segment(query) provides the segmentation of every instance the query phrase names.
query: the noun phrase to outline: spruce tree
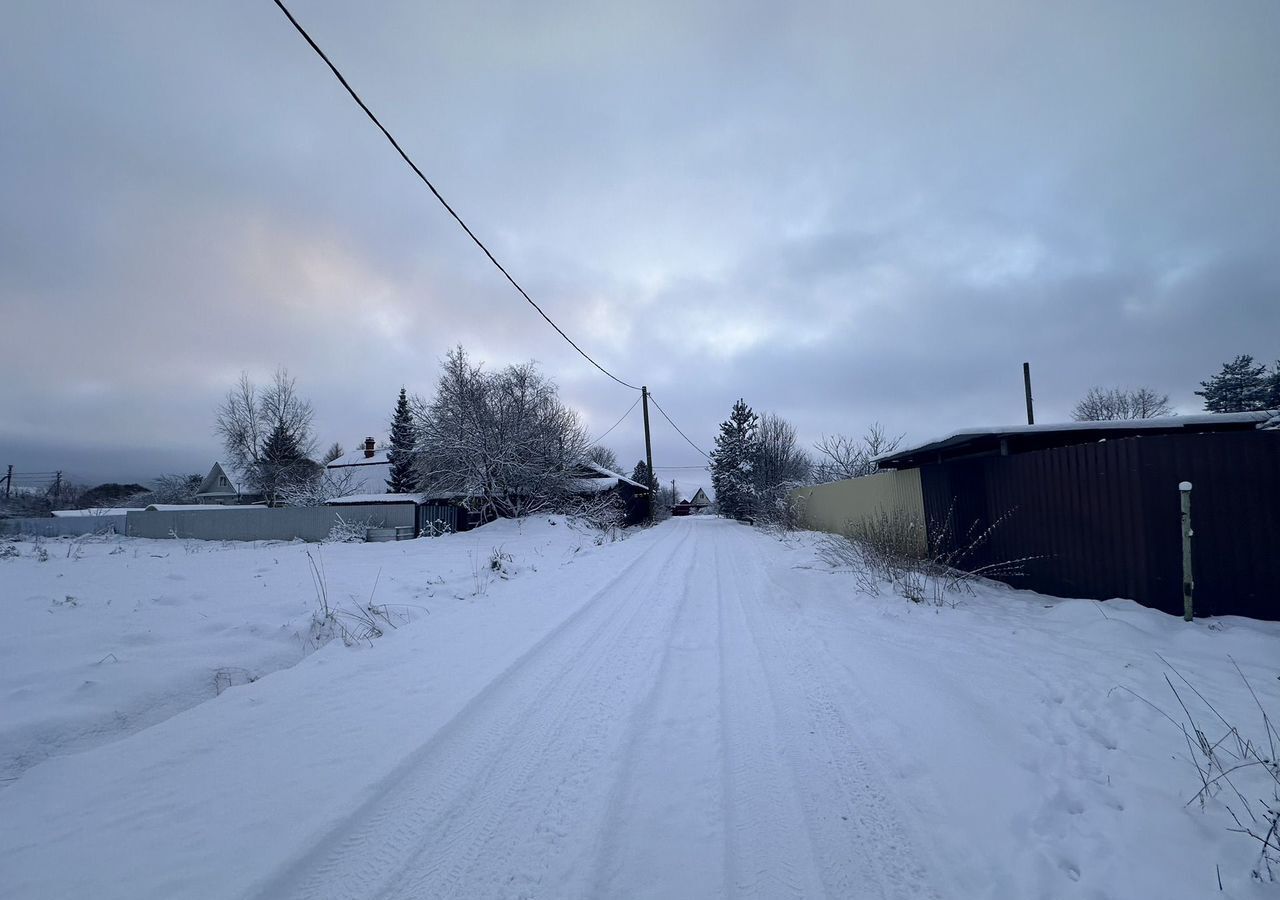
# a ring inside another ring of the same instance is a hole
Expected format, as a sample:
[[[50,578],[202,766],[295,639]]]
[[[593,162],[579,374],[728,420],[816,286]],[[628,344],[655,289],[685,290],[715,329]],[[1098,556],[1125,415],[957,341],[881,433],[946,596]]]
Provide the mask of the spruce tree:
[[[297,437],[281,422],[275,426],[264,441],[261,449],[260,460],[267,463],[278,464],[285,464],[297,462],[303,458]]]
[[[402,386],[390,426],[389,476],[386,482],[389,493],[409,493],[415,490],[417,485],[417,477],[414,464],[415,458],[416,432],[406,391]]]
[[[251,472],[250,480],[257,491],[261,493],[268,502],[274,504],[282,493],[306,480],[313,472],[315,464],[305,458],[296,434],[283,423],[277,423],[263,441],[258,459]]]
[[[1267,368],[1263,365],[1254,365],[1251,355],[1239,355],[1231,362],[1223,364],[1221,372],[1201,384],[1203,390],[1194,392],[1204,398],[1205,410],[1217,413],[1244,412],[1265,409],[1268,404],[1268,383],[1264,374]]]
[[[735,518],[749,518],[754,515],[756,503],[753,470],[757,452],[758,417],[741,398],[735,404],[728,419],[720,425],[720,432],[715,441],[715,448],[712,453],[712,482],[720,513]]]

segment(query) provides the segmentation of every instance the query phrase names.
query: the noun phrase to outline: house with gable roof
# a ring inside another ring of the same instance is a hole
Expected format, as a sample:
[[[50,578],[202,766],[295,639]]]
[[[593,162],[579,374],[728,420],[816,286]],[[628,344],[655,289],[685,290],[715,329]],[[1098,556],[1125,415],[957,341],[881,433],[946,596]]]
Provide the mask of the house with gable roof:
[[[261,501],[261,496],[246,490],[226,472],[219,462],[215,462],[209,472],[199,486],[195,494],[198,505],[233,505]]]

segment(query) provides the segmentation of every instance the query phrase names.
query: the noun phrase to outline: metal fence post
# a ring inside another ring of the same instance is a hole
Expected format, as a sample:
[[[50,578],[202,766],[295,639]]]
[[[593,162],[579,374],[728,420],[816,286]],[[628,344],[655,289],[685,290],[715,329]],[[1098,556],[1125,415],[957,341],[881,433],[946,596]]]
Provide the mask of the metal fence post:
[[[1192,564],[1192,538],[1194,534],[1191,523],[1191,497],[1192,483],[1186,481],[1179,483],[1181,501],[1182,549],[1184,620],[1190,622],[1193,618],[1193,596],[1194,584]]]

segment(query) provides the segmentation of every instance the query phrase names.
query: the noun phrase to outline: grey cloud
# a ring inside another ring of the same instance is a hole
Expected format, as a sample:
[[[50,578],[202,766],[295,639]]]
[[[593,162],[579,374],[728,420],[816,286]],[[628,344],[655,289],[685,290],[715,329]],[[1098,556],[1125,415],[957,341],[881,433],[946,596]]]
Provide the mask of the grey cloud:
[[[886,7],[768,4],[394,4],[378,8],[298,0],[296,11],[451,199],[549,313],[625,379],[645,381],[702,446],[737,396],[794,419],[807,438],[877,420],[917,437],[965,424],[1019,419],[1021,360],[1032,360],[1041,418],[1061,417],[1090,384],[1152,384],[1192,410],[1196,383],[1237,352],[1277,356],[1280,108],[1274,103],[1280,12],[1271,2],[1233,4],[1231,14],[1195,3]],[[88,458],[103,479],[172,459],[199,468],[216,455],[210,411],[235,374],[287,365],[316,403],[322,440],[348,443],[383,427],[399,386],[429,392],[439,355],[459,341],[493,364],[536,357],[599,431],[611,424],[633,399],[576,357],[507,286],[423,190],[270,5],[161,6],[125,3],[70,11],[32,2],[14,8],[0,40],[0,171],[0,306],[6,343],[0,376],[24,389],[0,394],[0,452],[41,470]],[[697,454],[655,417],[658,459],[693,464]],[[640,454],[639,425],[629,421],[606,440],[626,459]]]

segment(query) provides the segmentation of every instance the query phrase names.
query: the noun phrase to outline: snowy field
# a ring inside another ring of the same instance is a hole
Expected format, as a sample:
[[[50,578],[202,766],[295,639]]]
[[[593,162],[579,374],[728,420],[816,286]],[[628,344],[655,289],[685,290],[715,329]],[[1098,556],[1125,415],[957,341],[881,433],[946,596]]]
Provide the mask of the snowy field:
[[[1278,887],[1253,880],[1260,844],[1228,830],[1244,809],[1228,789],[1187,806],[1202,784],[1179,724],[1192,716],[1214,742],[1233,724],[1247,737],[1266,739],[1259,710],[1236,665],[1266,708],[1280,716],[1280,624],[1230,618],[1189,623],[1122,601],[1059,600],[991,585],[942,609],[858,592],[855,577],[820,560],[814,534],[780,540],[722,519],[677,519],[619,542],[596,544],[594,533],[546,518],[494,524],[465,535],[390,544],[262,545],[119,539],[15,543],[19,556],[0,559],[0,600],[7,624],[0,649],[0,897],[1061,897],[1272,897]],[[320,629],[314,561],[335,620]],[[1267,788],[1254,768],[1232,776],[1251,797]],[[322,643],[341,626],[354,638]]]

